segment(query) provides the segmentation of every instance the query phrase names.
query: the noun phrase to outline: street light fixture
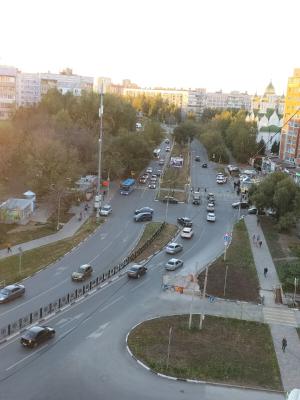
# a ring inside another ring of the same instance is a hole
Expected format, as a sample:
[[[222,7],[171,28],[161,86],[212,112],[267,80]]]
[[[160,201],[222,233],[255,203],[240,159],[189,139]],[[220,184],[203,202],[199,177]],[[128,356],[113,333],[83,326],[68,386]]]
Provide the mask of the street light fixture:
[[[100,127],[98,143],[98,171],[97,190],[97,194],[95,198],[96,206],[96,215],[97,221],[100,217],[101,197],[100,191],[101,179],[101,164],[102,148],[103,128],[103,82],[102,80],[100,99],[99,117],[100,119]]]

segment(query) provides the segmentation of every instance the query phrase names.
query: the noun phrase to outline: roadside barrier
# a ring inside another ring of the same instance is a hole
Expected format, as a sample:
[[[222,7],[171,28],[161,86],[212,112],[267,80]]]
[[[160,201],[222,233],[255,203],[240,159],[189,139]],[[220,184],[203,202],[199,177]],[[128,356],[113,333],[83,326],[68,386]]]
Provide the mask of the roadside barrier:
[[[164,221],[154,234],[140,247],[136,250],[131,252],[122,262],[105,272],[79,287],[46,305],[42,306],[19,319],[10,323],[4,327],[0,329],[0,343],[5,341],[8,337],[21,331],[33,323],[38,322],[55,313],[69,304],[74,303],[77,299],[86,295],[92,290],[111,278],[113,276],[117,274],[131,262],[135,260],[153,241],[161,232],[165,228],[165,223]]]

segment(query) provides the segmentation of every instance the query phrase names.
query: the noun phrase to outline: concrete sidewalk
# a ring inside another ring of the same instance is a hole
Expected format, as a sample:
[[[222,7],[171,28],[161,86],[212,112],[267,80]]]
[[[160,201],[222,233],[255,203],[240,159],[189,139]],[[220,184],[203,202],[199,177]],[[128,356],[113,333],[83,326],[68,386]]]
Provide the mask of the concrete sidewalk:
[[[300,387],[300,341],[295,327],[299,325],[299,311],[292,310],[281,304],[276,304],[273,289],[280,284],[275,266],[270,253],[262,230],[260,226],[257,222],[257,217],[253,215],[247,215],[244,219],[248,232],[252,251],[256,267],[260,285],[260,292],[265,300],[265,322],[269,322],[275,350],[277,357],[284,389],[287,391]],[[282,340],[285,336],[287,340],[287,347],[284,353],[282,349]],[[259,236],[262,243],[261,248],[252,238]],[[264,275],[264,268],[269,268],[265,277]],[[284,325],[282,322],[284,318],[287,322]],[[272,315],[266,313],[272,310]],[[295,317],[294,322],[292,316],[293,312]],[[287,315],[289,318],[286,320]]]

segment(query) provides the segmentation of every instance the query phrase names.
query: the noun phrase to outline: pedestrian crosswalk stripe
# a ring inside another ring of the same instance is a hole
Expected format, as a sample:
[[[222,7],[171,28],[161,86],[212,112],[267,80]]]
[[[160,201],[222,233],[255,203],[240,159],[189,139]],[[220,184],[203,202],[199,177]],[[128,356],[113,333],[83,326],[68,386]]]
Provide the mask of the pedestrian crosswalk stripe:
[[[264,320],[266,323],[270,323],[283,325],[287,325],[295,327],[299,326],[298,325],[295,316],[294,312],[295,311],[278,308],[271,308],[265,307],[263,310]]]

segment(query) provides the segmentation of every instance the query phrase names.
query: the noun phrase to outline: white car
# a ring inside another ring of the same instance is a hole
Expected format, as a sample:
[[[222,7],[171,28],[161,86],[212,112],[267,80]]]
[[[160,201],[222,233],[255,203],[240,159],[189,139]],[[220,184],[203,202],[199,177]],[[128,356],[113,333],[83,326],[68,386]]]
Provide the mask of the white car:
[[[146,169],[146,173],[148,173],[152,174],[153,170],[151,167],[149,167]]]
[[[214,212],[214,204],[212,203],[208,203],[207,207],[207,211],[210,212]]]
[[[165,149],[166,152],[170,152],[170,146],[167,146]]]
[[[207,214],[207,221],[211,222],[215,222],[216,219],[215,214],[216,213],[210,212]]]
[[[191,227],[187,227],[183,228],[183,229],[181,233],[181,236],[182,238],[191,239],[194,233]]]
[[[103,216],[107,216],[112,212],[112,208],[111,205],[107,205],[109,204],[102,206],[100,209],[100,215]]]
[[[175,242],[171,242],[173,243],[168,244],[165,249],[166,251],[166,253],[171,254],[175,254],[183,250],[183,246],[180,244]]]
[[[156,189],[156,183],[155,182],[151,182],[148,186],[149,189]]]
[[[173,258],[166,263],[165,268],[165,269],[169,271],[173,271],[183,266],[183,261],[179,259]]]

